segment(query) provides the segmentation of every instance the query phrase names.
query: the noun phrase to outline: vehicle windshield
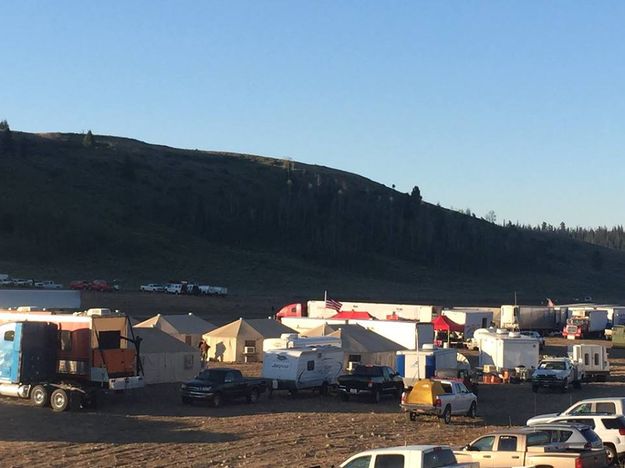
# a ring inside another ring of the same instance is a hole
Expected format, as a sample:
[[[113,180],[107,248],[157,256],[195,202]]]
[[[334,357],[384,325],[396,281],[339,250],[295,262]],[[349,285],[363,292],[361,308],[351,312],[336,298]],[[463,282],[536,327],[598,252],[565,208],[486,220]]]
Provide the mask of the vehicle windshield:
[[[540,363],[539,368],[540,369],[562,370],[566,369],[564,362],[556,361],[552,361],[554,362],[546,362]]]
[[[223,383],[225,374],[224,372],[212,370],[204,370],[196,377],[198,380],[215,382],[218,383]]]

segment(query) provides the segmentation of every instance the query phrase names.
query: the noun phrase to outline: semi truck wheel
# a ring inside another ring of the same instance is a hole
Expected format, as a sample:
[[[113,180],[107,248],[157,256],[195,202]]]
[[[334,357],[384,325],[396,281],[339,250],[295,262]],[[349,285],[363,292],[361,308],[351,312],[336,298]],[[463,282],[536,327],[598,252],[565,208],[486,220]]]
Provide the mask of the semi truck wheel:
[[[49,393],[45,386],[41,385],[36,385],[32,390],[30,396],[31,400],[35,406],[39,407],[43,407],[48,405],[49,401]]]
[[[50,398],[50,403],[53,411],[58,412],[62,412],[66,410],[69,404],[69,400],[67,392],[63,389],[60,388],[53,391]]]

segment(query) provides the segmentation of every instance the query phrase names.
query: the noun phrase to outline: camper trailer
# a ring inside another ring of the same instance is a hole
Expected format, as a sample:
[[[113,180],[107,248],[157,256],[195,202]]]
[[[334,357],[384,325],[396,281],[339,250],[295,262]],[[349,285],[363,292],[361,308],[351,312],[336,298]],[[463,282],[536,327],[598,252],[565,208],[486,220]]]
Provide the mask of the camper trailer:
[[[605,346],[593,344],[577,344],[570,347],[568,352],[569,356],[579,369],[583,370],[584,377],[588,380],[593,380],[605,382],[610,372],[607,350]]]
[[[513,369],[522,366],[526,368],[536,367],[539,362],[539,343],[537,339],[521,335],[519,332],[512,332],[502,329],[479,330],[476,334],[479,340],[479,366],[484,366],[488,365],[495,366],[498,370],[505,369]]]
[[[338,347],[333,345],[321,345],[323,346],[278,348],[264,350],[262,377],[268,380],[270,392],[277,390],[288,390],[292,395],[303,389],[319,389],[322,393],[326,393],[329,387],[336,385],[338,376],[343,373],[344,352]]]

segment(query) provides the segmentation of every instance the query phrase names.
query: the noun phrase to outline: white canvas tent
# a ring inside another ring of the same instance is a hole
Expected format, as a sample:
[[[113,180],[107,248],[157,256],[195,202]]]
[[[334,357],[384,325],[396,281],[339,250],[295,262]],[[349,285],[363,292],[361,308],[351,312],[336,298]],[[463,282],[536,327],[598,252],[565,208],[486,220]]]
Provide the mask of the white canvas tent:
[[[206,321],[190,313],[181,315],[163,315],[159,314],[136,325],[137,328],[157,328],[179,340],[189,345],[197,348],[202,339],[202,335],[216,328],[212,323]]]
[[[319,327],[304,332],[306,336],[326,336],[339,337],[341,340],[341,347],[345,354],[344,363],[344,367],[352,366],[356,363],[368,365],[381,365],[388,366],[395,369],[396,365],[396,353],[407,348],[359,325],[351,324],[326,324]]]
[[[191,347],[168,334],[156,328],[143,328],[133,327],[135,337],[141,337],[140,350],[140,357],[144,373],[144,380],[146,384],[181,382],[192,378],[199,373],[201,366],[201,356],[198,348]]]
[[[253,319],[247,320],[242,318],[202,335],[209,347],[209,359],[224,362],[252,362],[262,360],[264,339],[271,338],[278,338],[285,333],[296,333],[292,329],[273,319]]]

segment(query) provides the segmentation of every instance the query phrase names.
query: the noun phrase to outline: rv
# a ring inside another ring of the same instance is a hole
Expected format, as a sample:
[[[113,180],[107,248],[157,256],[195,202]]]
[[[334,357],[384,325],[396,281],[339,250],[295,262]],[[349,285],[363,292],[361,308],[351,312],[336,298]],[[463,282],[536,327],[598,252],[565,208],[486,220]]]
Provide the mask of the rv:
[[[337,377],[343,373],[343,367],[344,353],[341,348],[334,345],[320,345],[322,346],[280,348],[268,349],[264,350],[262,377],[268,380],[269,389],[270,393],[277,390],[287,390],[292,394],[296,394],[299,390],[308,389],[317,389],[323,394],[327,393],[329,387],[337,385]]]

